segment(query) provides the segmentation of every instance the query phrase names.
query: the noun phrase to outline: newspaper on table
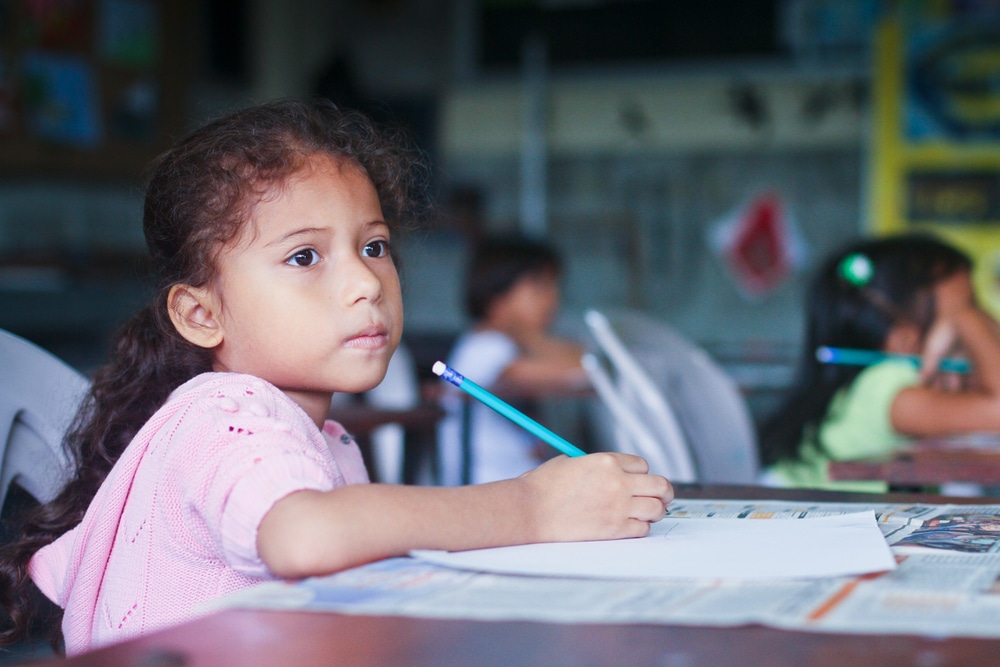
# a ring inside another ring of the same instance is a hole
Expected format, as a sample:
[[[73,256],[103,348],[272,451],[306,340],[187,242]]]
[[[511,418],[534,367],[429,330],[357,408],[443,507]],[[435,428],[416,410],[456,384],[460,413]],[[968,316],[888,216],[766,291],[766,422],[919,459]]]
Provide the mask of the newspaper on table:
[[[670,518],[732,518],[752,520],[793,520],[872,511],[898,565],[894,570],[874,574],[801,579],[744,580],[711,579],[660,580],[590,579],[493,574],[454,569],[411,558],[388,559],[326,577],[311,578],[297,583],[265,583],[212,602],[204,610],[231,607],[290,609],[444,618],[596,623],[632,623],[719,626],[758,624],[786,629],[867,634],[913,634],[1000,638],[1000,505],[886,504],[732,500],[676,500],[670,505]]]

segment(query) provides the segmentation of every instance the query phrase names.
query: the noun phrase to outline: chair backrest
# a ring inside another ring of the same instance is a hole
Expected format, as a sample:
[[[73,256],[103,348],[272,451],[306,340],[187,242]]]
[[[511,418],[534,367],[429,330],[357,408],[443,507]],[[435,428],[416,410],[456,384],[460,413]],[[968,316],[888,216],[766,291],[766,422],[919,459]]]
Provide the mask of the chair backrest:
[[[695,463],[674,411],[657,386],[642,368],[619,338],[604,315],[596,311],[588,311],[585,319],[610,369],[606,369],[598,357],[591,353],[585,354],[582,362],[594,388],[613,418],[614,439],[618,450],[643,456],[649,464],[651,471],[664,475],[676,482],[691,482],[697,478]]]
[[[755,483],[760,472],[755,428],[747,404],[734,380],[703,350],[662,321],[634,311],[614,312],[605,320],[660,392],[663,398],[672,409],[697,470],[697,481],[707,483]]]
[[[0,507],[2,507],[11,483],[15,481],[38,501],[47,502],[53,499],[67,479],[68,462],[62,447],[62,439],[89,385],[87,378],[60,359],[32,343],[6,331],[0,330]]]

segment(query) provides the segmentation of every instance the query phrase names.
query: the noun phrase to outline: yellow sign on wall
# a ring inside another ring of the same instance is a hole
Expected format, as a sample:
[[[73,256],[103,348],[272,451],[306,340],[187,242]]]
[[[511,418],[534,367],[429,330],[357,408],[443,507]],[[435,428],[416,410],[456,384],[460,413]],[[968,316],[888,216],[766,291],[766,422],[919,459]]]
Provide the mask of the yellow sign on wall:
[[[919,229],[934,231],[969,253],[976,262],[974,281],[983,305],[1000,317],[1000,8],[971,10],[938,0],[902,0],[888,8],[876,26],[873,89],[874,114],[870,227],[879,234]]]

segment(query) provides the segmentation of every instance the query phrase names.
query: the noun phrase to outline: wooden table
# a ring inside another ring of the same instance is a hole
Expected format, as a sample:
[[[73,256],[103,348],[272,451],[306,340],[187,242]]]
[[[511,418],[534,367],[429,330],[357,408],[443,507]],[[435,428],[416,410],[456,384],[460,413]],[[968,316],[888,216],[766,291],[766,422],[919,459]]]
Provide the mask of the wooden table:
[[[716,629],[703,627],[592,625],[515,622],[492,622],[356,616],[310,612],[226,611],[206,619],[57,663],[69,667],[225,667],[349,665],[359,667],[398,665],[438,667],[458,666],[505,667],[536,665],[547,667],[597,665],[679,667],[735,667],[787,665],[821,667],[911,665],[942,667],[996,664],[1000,649],[1000,641],[902,636],[864,636],[791,632],[757,627]]]
[[[98,650],[57,664],[78,667],[90,665],[252,667],[260,665],[425,665],[437,667],[452,665],[614,665],[674,667],[743,667],[749,665],[809,665],[817,667],[915,665],[940,667],[996,664],[1000,655],[1000,640],[893,635],[873,636],[796,632],[760,627],[721,628],[656,625],[570,624],[503,621],[499,622],[343,615],[334,613],[229,610],[142,638]],[[695,498],[801,499],[882,502],[983,502],[983,498],[948,498],[919,494],[851,494],[742,487],[678,485],[678,497]]]
[[[916,442],[910,447],[879,458],[830,462],[829,477],[836,480],[883,480],[892,487],[909,486],[931,486],[954,482],[966,482],[989,486],[1000,486],[1000,446],[969,445],[960,440],[954,441],[929,439]]]

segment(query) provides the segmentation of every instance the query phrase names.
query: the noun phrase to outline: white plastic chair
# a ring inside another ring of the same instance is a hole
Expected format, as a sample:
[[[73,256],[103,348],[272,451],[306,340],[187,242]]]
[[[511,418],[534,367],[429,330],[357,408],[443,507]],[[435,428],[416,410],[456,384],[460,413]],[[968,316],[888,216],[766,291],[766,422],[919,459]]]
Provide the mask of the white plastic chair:
[[[623,351],[631,357],[631,363],[621,368],[638,368],[649,381],[643,392],[651,394],[650,383],[660,400],[668,406],[680,431],[684,449],[692,459],[697,482],[751,484],[758,482],[759,467],[756,433],[750,411],[736,383],[705,351],[659,320],[633,311],[615,312],[610,318],[591,310],[587,315],[587,323],[597,340],[597,331],[603,331],[604,339],[614,335]],[[638,415],[635,419],[644,422],[648,431],[662,435],[663,446],[681,451],[673,426],[666,429]],[[634,399],[622,393],[621,398],[627,405],[636,403]]]
[[[382,382],[365,394],[365,399],[370,405],[383,408],[402,409],[417,406],[420,400],[419,386],[414,359],[408,348],[401,342],[391,358],[385,377]],[[393,483],[403,482],[404,469],[405,430],[400,424],[388,424],[374,429],[370,437],[379,481]]]
[[[89,388],[89,382],[83,375],[55,356],[32,343],[6,331],[0,330],[0,448],[0,508],[6,499],[11,483],[15,482],[38,501],[44,503],[53,499],[67,480],[68,462],[62,447],[62,440],[81,401]]]
[[[614,370],[614,378],[593,353],[584,354],[582,363],[597,393],[614,418],[615,439],[619,450],[640,455],[647,460],[651,471],[663,475],[676,482],[693,482],[697,477],[695,463],[674,412],[653,381],[639,365],[616,334],[605,316],[597,311],[589,311],[584,318],[609,364]]]

